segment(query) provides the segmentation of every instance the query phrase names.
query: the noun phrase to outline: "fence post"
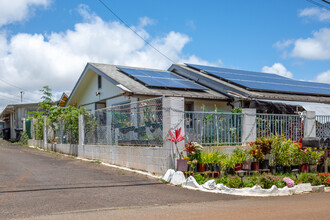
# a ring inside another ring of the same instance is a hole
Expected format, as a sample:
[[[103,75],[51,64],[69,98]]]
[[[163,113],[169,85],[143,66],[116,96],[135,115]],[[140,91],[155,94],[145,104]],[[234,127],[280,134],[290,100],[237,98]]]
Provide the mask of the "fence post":
[[[163,145],[164,149],[168,152],[170,152],[169,165],[168,163],[169,168],[173,168],[173,170],[176,166],[176,158],[178,158],[178,156],[174,145],[171,141],[168,141],[169,135],[169,130],[173,131],[173,133],[176,128],[177,129],[181,128],[181,134],[185,134],[184,111],[184,98],[178,97],[163,97]],[[181,152],[182,151],[184,147],[185,141],[182,141],[177,144],[179,152]],[[174,157],[174,154],[177,155],[177,157]]]
[[[78,125],[79,129],[78,127],[79,131],[79,145],[82,146],[84,145],[85,134],[84,132],[85,128],[84,128],[85,126],[84,121],[84,117],[81,113],[79,116],[79,127]]]
[[[47,148],[47,117],[44,117],[44,121],[43,132],[43,145],[45,146],[43,146],[46,150]]]
[[[243,116],[242,121],[242,144],[246,144],[252,141],[253,143],[256,139],[257,134],[256,129],[256,122],[257,124],[256,117],[256,109],[251,109],[243,108],[242,111]]]
[[[23,131],[26,131],[26,120],[27,119],[23,118],[22,123],[23,127]]]
[[[304,129],[304,137],[316,137],[316,120],[316,116],[315,111],[306,111],[304,115],[305,116]]]

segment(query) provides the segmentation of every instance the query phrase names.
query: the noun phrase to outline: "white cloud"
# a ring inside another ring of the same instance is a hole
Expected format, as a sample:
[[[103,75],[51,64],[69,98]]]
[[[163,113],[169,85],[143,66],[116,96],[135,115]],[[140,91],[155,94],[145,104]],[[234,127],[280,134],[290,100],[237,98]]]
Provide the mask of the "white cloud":
[[[327,71],[326,71],[322,73],[321,73],[318,75],[317,76],[315,81],[323,83],[329,83],[330,85],[330,70],[329,70]]]
[[[300,10],[299,16],[301,17],[305,17],[312,18],[316,19],[320,21],[330,21],[330,11],[322,8],[318,8],[312,7],[314,8],[306,8],[301,11]]]
[[[29,92],[24,95],[26,101],[38,100],[41,94],[37,92],[43,85],[48,85],[56,91],[71,91],[87,62],[97,62],[132,66],[167,69],[172,63],[158,53],[137,36],[128,28],[117,22],[106,22],[96,15],[88,11],[88,8],[80,7],[79,9],[85,22],[76,24],[73,30],[68,30],[58,33],[54,32],[49,35],[20,33],[11,37],[6,40],[6,33],[0,33],[0,78]],[[150,20],[144,17],[136,27],[132,27],[142,36],[147,39],[150,43],[169,57],[176,63],[190,62],[204,64],[211,64],[193,55],[187,55],[182,52],[183,48],[191,40],[188,36],[184,34],[172,31],[161,37],[151,37],[148,32],[144,29],[144,25],[150,24]],[[19,90],[12,87],[6,84],[1,83],[0,91],[9,94],[14,94],[19,101]],[[1,104],[7,103],[0,100]]]
[[[276,42],[273,46],[276,48],[281,50],[284,49],[294,43],[294,40],[286,40],[284,41],[280,41]]]
[[[293,76],[293,74],[289,71],[280,63],[274,63],[273,66],[269,67],[270,66],[265,66],[262,68],[262,72],[268,73],[272,73],[280,75],[285,77],[292,78]]]
[[[19,21],[23,21],[24,19],[28,18],[31,13],[33,13],[33,9],[32,7],[40,6],[45,7],[49,5],[51,1],[52,0],[11,0],[13,1],[5,0],[0,0],[0,27],[4,25]]]
[[[296,40],[294,44],[294,47],[292,51],[292,56],[297,57],[314,60],[325,60],[330,59],[330,28],[324,28],[317,31],[319,32],[314,32],[312,38],[300,39]]]

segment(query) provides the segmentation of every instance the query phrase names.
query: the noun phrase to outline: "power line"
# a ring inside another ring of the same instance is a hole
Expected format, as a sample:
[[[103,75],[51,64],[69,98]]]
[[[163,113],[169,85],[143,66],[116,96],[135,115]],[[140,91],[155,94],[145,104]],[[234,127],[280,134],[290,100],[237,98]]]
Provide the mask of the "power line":
[[[329,11],[330,11],[330,8],[326,6],[314,1],[315,0],[305,0],[313,4],[325,9]],[[327,2],[326,0],[325,2]]]
[[[4,82],[6,84],[16,88],[23,91],[25,90],[21,88],[16,86],[1,79],[0,80],[0,81]]]
[[[170,62],[175,63],[173,60],[159,50],[151,44],[146,40],[139,34],[133,29],[122,19],[112,10],[111,10],[109,6],[105,4],[102,0],[97,0],[109,11],[121,22],[134,33],[148,45],[164,57],[170,61]]]

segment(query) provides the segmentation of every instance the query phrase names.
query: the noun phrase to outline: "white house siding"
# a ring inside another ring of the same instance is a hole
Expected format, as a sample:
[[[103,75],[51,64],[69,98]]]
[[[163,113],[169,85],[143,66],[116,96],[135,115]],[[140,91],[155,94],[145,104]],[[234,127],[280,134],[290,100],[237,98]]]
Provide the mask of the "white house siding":
[[[74,96],[71,99],[70,104],[75,104],[79,107],[80,106],[86,106],[100,101],[101,100],[105,100],[118,95],[121,95],[122,91],[122,90],[118,88],[118,87],[102,77],[102,88],[98,90],[98,74],[93,71],[94,70],[88,69],[85,76],[79,86],[75,92]],[[96,95],[97,92],[100,92],[100,95]]]
[[[204,112],[205,111],[214,111],[215,109],[215,105],[218,110],[227,111],[231,111],[232,107],[229,105],[227,105],[227,102],[212,101],[208,101],[202,100],[204,101],[194,101],[193,107],[193,111],[203,111],[203,104],[205,108]]]

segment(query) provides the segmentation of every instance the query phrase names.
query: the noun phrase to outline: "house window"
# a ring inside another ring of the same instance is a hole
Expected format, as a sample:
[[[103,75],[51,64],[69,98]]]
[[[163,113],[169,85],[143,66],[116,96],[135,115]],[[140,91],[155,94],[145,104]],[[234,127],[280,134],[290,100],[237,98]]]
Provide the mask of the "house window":
[[[99,74],[98,76],[98,89],[101,89],[102,87],[102,78]]]

